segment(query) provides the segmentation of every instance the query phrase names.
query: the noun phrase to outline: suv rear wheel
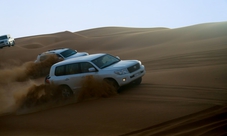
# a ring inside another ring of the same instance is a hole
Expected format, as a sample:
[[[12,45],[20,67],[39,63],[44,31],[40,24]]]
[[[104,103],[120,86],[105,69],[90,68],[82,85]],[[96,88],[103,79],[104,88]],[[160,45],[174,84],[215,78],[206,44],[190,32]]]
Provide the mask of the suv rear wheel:
[[[61,85],[60,87],[59,85],[59,90],[63,98],[68,98],[72,96],[73,94],[72,90],[67,86],[65,85]]]

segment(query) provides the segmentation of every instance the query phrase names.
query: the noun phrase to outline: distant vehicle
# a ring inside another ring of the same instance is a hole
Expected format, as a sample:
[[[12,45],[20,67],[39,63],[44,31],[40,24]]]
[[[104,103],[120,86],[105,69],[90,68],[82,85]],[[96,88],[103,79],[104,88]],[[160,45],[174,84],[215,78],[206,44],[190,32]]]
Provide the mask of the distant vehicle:
[[[75,93],[76,91],[77,90],[81,88],[81,82],[85,76],[92,76],[96,79],[103,80],[110,84],[118,91],[120,87],[131,83],[139,85],[142,81],[142,76],[146,75],[145,74],[145,66],[141,64],[141,62],[137,60],[120,60],[120,58],[119,57],[115,57],[109,54],[101,53],[99,53],[77,58],[67,60],[56,63],[51,67],[49,74],[50,75],[45,78],[45,83],[47,84],[51,84],[58,85],[62,94],[63,97],[67,97]]]
[[[69,48],[59,48],[61,49],[57,49],[49,50],[38,55],[36,61],[35,59],[35,63],[44,61],[45,60],[50,56],[52,55],[56,55],[59,59],[60,60],[66,60],[72,58],[84,56],[86,56],[89,54],[86,52],[78,52],[75,50],[73,50]]]
[[[4,35],[0,36],[0,48],[2,48],[8,46],[8,47],[16,45],[15,44],[15,42],[14,38],[13,38],[9,35]]]

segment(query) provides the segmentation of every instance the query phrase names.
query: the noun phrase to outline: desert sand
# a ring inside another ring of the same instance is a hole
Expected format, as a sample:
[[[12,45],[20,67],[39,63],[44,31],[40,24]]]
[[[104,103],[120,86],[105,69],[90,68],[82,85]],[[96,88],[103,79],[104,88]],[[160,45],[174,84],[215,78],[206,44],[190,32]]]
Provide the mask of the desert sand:
[[[158,28],[141,28],[109,27],[97,28],[76,32],[71,32],[67,31],[58,33],[17,38],[15,47],[6,47],[0,50],[0,135],[20,135],[24,136],[41,135],[60,135],[103,136],[130,135],[134,136],[141,135],[155,135],[159,136],[166,135],[193,136],[191,135],[208,136],[222,136],[227,135],[227,26],[227,22],[216,22],[196,25],[174,29],[162,27]],[[82,52],[95,53],[109,53],[113,55],[118,56],[123,60],[130,59],[136,59],[141,61],[146,66],[146,73],[140,86],[126,86],[119,94],[99,95],[97,90],[97,95],[84,97],[79,102],[76,97],[69,100],[61,100],[55,101],[54,98],[49,99],[38,104],[34,102],[36,98],[31,99],[31,105],[27,106],[23,106],[31,91],[42,90],[44,86],[43,83],[45,76],[41,75],[36,78],[31,78],[27,76],[25,71],[32,65],[38,54],[47,50],[66,47],[71,48]]]

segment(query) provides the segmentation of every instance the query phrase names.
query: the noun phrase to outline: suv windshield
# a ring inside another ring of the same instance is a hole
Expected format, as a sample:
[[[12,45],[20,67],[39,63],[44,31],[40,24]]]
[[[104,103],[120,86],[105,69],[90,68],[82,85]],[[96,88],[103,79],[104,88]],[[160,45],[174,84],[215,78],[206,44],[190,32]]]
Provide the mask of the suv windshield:
[[[6,34],[5,36],[0,36],[0,40],[7,39],[7,38]]]
[[[77,53],[75,50],[69,49],[65,51],[64,51],[61,53],[60,54],[65,58],[69,57]]]
[[[117,58],[108,54],[106,54],[102,56],[91,61],[95,64],[95,65],[101,69],[102,69],[109,66],[114,64],[120,61],[121,60]]]

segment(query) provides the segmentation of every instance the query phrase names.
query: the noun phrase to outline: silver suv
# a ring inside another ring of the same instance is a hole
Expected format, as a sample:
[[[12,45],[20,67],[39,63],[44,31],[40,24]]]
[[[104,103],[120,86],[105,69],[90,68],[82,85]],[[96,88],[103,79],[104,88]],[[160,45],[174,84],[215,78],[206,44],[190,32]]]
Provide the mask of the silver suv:
[[[89,54],[86,52],[78,52],[75,50],[73,50],[69,48],[59,48],[61,49],[57,49],[49,50],[38,55],[36,61],[35,59],[35,63],[44,61],[45,60],[50,56],[52,55],[56,55],[57,56],[59,60],[64,60],[77,57],[86,56]]]
[[[15,44],[15,42],[14,38],[13,38],[9,35],[3,35],[1,36],[0,37],[0,48],[2,48],[6,46],[11,47],[9,46],[14,46]]]
[[[130,83],[140,84],[142,80],[142,76],[146,75],[145,74],[145,69],[144,65],[142,65],[140,61],[136,60],[120,60],[120,58],[119,57],[115,57],[109,54],[100,53],[98,54],[94,54],[82,57],[71,59],[64,61],[59,62],[54,64],[51,68],[48,77],[46,77],[45,81],[48,85],[49,84],[59,85],[63,96],[68,96],[74,93],[76,93],[76,90],[80,89],[82,85],[81,84],[82,79],[87,76],[91,76],[95,78],[96,79],[106,80],[114,86],[117,91],[120,87]]]

